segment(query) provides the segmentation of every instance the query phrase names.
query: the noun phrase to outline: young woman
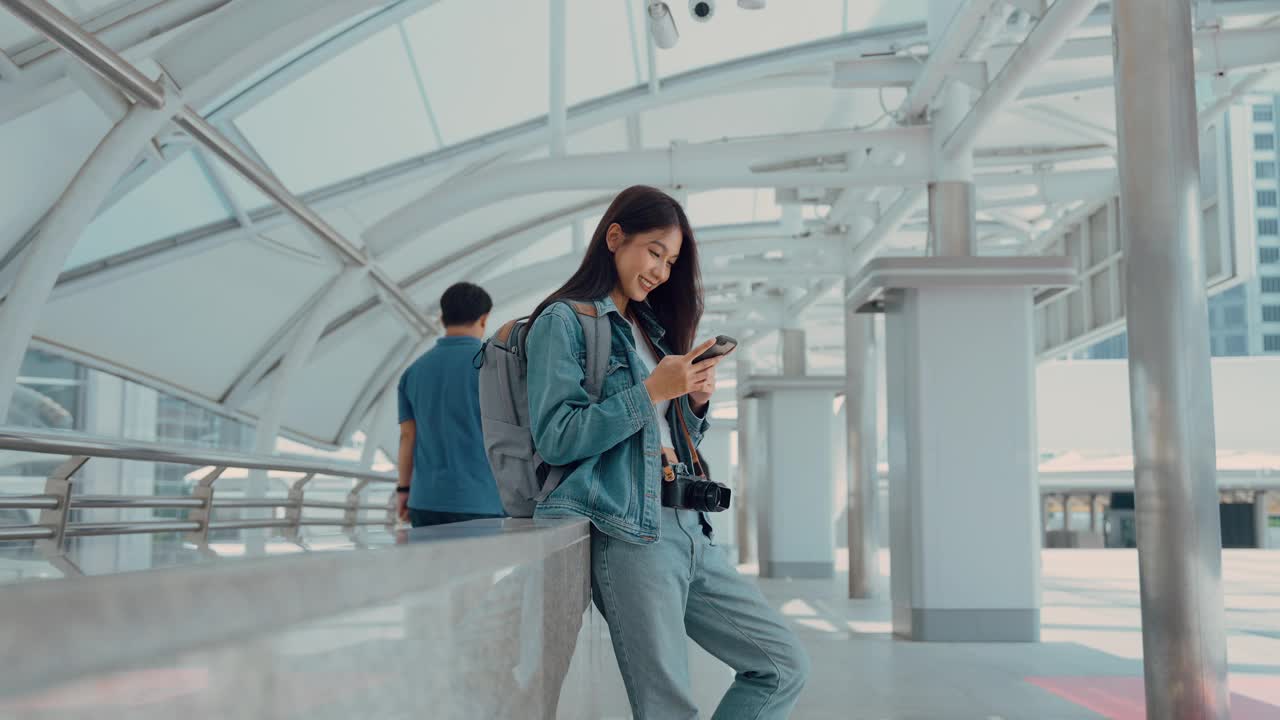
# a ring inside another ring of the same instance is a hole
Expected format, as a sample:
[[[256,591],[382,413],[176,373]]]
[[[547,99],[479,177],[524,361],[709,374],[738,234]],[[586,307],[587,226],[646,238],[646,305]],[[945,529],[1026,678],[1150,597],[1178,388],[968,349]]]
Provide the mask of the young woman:
[[[583,516],[591,520],[593,600],[605,619],[636,720],[673,720],[699,717],[690,693],[686,636],[736,670],[737,675],[712,718],[737,720],[787,718],[806,680],[809,662],[793,632],[765,601],[755,584],[739,575],[713,540],[708,521],[698,512],[661,506],[665,465],[689,464],[705,430],[718,359],[692,362],[715,341],[693,347],[703,303],[695,241],[683,209],[673,198],[654,188],[637,186],[618,194],[600,222],[577,272],[536,309],[527,342],[530,418],[536,448],[546,463],[573,467],[556,490],[536,509],[535,517]],[[572,303],[611,320],[612,347],[599,403],[591,403],[584,387],[585,338]]]

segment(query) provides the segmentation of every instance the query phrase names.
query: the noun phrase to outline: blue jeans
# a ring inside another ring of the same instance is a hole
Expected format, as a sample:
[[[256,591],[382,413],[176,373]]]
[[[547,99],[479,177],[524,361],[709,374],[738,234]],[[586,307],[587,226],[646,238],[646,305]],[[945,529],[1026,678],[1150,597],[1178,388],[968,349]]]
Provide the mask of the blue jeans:
[[[477,514],[446,512],[409,508],[409,518],[411,524],[414,528],[470,521],[470,520],[500,518],[500,515]]]
[[[594,601],[609,625],[611,638],[635,720],[679,720],[699,717],[690,692],[687,637],[736,670],[736,678],[712,716],[713,720],[762,720],[788,717],[807,679],[809,661],[799,642],[780,614],[767,604],[755,583],[739,574],[729,563],[723,548],[713,545],[701,529],[697,512],[662,507],[660,540],[654,545],[630,544],[592,529],[592,586]]]

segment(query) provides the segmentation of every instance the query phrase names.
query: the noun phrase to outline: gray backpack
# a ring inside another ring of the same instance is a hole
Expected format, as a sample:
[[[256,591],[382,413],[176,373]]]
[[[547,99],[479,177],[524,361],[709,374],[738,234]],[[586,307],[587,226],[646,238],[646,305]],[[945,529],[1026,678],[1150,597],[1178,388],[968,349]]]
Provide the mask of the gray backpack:
[[[528,317],[506,323],[485,342],[478,355],[480,406],[485,449],[505,511],[512,517],[532,517],[536,505],[547,498],[558,486],[570,467],[552,467],[543,462],[534,445],[530,426],[527,381],[526,339],[529,326]],[[569,306],[575,310],[586,339],[585,388],[592,403],[599,402],[611,348],[611,326],[607,316],[599,317],[593,304],[570,302]]]

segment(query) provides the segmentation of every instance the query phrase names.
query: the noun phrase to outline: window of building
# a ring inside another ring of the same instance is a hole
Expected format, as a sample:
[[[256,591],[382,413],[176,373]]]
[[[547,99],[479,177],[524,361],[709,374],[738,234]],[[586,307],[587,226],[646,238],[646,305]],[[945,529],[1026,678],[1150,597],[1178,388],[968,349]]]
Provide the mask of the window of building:
[[[1263,348],[1265,352],[1280,352],[1280,335],[1269,334],[1263,336]]]
[[[1255,150],[1263,151],[1275,149],[1275,135],[1268,133],[1259,133],[1255,135],[1255,142],[1254,144]]]
[[[1245,315],[1244,308],[1239,306],[1231,306],[1223,309],[1223,313],[1224,325],[1229,326],[1240,326],[1245,324]]]
[[[1277,207],[1277,190],[1260,190],[1256,192],[1257,200],[1257,206],[1264,208],[1272,208]]]
[[[1280,277],[1261,277],[1261,288],[1263,293],[1275,293],[1280,294]]]
[[[1262,104],[1253,106],[1253,120],[1256,122],[1274,122],[1274,109],[1272,105],[1268,104]]]
[[[1264,305],[1262,308],[1262,317],[1264,322],[1280,322],[1280,305]]]
[[[1280,234],[1280,220],[1273,219],[1259,219],[1257,224],[1258,230],[1258,234],[1264,236],[1274,236]]]
[[[1277,176],[1277,163],[1270,161],[1257,161],[1255,164],[1255,175],[1256,179],[1275,179]]]
[[[1246,337],[1241,335],[1231,335],[1224,338],[1223,356],[1236,357],[1247,355],[1247,346]]]
[[[1259,260],[1260,264],[1273,264],[1280,263],[1280,248],[1272,247],[1264,247],[1259,249]]]

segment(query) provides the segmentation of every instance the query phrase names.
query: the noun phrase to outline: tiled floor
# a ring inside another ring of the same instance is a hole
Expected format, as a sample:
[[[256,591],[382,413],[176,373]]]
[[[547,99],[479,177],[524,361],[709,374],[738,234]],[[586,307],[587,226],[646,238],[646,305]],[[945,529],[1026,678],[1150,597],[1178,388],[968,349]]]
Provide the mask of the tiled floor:
[[[848,600],[844,574],[831,581],[762,580],[766,596],[794,622],[814,661],[811,680],[794,717],[800,720],[926,719],[933,720],[1069,720],[1089,718],[1140,719],[1143,715],[1141,644],[1136,555],[1133,551],[1054,550],[1043,553],[1043,643],[1022,645],[934,644],[909,643],[892,639],[887,597],[866,601]],[[1280,718],[1280,551],[1227,551],[1224,556],[1224,585],[1234,719]],[[887,572],[887,554],[881,562]]]

